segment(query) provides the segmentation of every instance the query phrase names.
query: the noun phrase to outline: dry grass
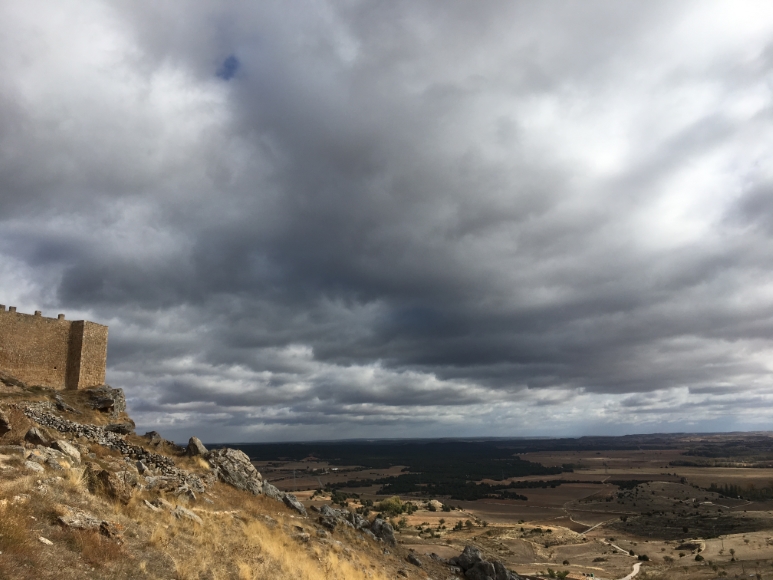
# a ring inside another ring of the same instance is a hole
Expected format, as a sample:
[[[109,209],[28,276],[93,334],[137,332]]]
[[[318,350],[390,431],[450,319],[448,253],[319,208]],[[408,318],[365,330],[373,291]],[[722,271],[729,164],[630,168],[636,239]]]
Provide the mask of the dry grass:
[[[0,490],[0,579],[69,580],[94,573],[99,578],[249,579],[296,580],[378,580],[387,577],[376,571],[384,568],[380,547],[347,530],[336,534],[335,538],[318,538],[314,525],[308,520],[291,515],[281,503],[262,496],[256,497],[219,483],[213,486],[206,495],[215,503],[192,502],[169,495],[165,498],[173,504],[184,504],[203,519],[203,524],[177,519],[167,511],[155,512],[146,507],[143,500],[156,498],[158,493],[134,490],[126,502],[107,497],[98,486],[89,486],[87,469],[79,468],[28,474],[22,468],[2,471]],[[118,540],[105,537],[97,531],[74,530],[61,526],[57,518],[69,512],[71,508],[84,509],[100,519],[114,522],[124,535]],[[209,469],[208,463],[201,457],[181,457],[178,450],[169,445],[152,446],[143,438],[131,435],[128,440],[154,452],[173,456],[179,466],[201,474]],[[85,393],[60,393],[69,404],[83,411],[84,415],[66,418],[85,423],[102,424],[106,417],[88,409]],[[20,410],[5,407],[14,429],[0,440],[0,444],[19,444],[31,424]],[[108,469],[119,458],[118,453],[91,443],[97,464]],[[21,458],[11,457],[5,464],[21,467]],[[52,541],[54,545],[45,545],[39,541],[40,535]],[[24,495],[28,498],[14,502],[14,497]]]

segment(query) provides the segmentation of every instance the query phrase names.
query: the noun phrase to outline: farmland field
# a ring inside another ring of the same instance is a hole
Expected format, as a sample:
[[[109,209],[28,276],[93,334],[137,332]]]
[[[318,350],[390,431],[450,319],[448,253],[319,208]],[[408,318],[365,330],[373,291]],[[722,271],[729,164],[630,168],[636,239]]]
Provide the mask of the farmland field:
[[[521,574],[547,573],[548,569],[568,571],[572,577],[622,578],[631,572],[633,563],[642,563],[641,578],[690,578],[753,577],[773,579],[773,435],[767,433],[691,434],[529,440],[401,441],[255,445],[241,446],[264,476],[281,489],[294,492],[310,508],[336,502],[363,513],[378,512],[382,500],[397,495],[404,506],[412,506],[402,515],[392,516],[399,541],[419,553],[451,556],[470,543],[503,561]]]

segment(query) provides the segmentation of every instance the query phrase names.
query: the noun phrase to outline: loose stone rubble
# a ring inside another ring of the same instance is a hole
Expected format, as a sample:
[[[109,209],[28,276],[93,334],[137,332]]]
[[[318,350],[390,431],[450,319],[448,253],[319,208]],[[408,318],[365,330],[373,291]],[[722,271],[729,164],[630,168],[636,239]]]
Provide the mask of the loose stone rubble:
[[[184,494],[195,501],[197,493],[202,493],[218,479],[239,489],[248,491],[256,495],[264,494],[280,501],[303,516],[307,515],[304,507],[295,496],[281,491],[266,481],[251,463],[248,456],[241,451],[227,448],[208,451],[197,438],[192,438],[193,446],[211,464],[211,472],[204,478],[177,467],[169,457],[148,451],[142,447],[128,443],[120,431],[98,426],[78,423],[62,418],[50,412],[52,403],[38,402],[19,406],[25,415],[43,427],[72,435],[76,438],[83,438],[119,452],[127,463],[126,468],[115,473],[87,464],[87,474],[92,485],[100,485],[110,496],[123,501],[128,501],[130,487],[141,485],[148,489],[164,490],[179,496]],[[51,449],[46,438],[38,428],[33,427],[28,434],[27,441],[40,441],[35,449],[27,454],[29,468],[38,471],[43,463],[55,470],[80,464],[82,454],[71,444],[63,440],[57,440]],[[110,409],[126,409],[121,390],[106,387],[94,390],[104,394],[93,396],[92,405],[95,401],[102,405],[104,398],[111,396],[114,402]],[[146,434],[151,444],[161,445],[164,441],[155,431]]]
[[[121,434],[106,430],[99,426],[76,423],[57,416],[47,411],[50,407],[50,403],[35,403],[26,405],[22,409],[26,416],[43,426],[64,433],[69,433],[76,437],[81,437],[119,452],[128,460],[140,461],[147,467],[150,486],[158,487],[158,478],[166,478],[166,482],[173,485],[162,486],[166,489],[173,487],[175,492],[183,487],[183,492],[188,489],[198,492],[203,492],[206,486],[205,482],[197,475],[175,466],[173,460],[165,456],[150,452],[139,446],[127,443]]]

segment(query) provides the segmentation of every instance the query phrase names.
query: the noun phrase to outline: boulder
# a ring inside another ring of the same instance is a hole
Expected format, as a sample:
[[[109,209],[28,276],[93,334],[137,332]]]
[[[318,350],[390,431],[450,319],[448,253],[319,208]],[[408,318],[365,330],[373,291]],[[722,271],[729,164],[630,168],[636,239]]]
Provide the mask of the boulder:
[[[289,494],[285,493],[282,499],[286,506],[296,511],[305,517],[307,514],[306,510],[302,503],[292,494]]]
[[[224,482],[238,489],[248,491],[256,495],[263,493],[263,480],[261,475],[251,463],[248,456],[241,451],[228,448],[224,448],[208,452],[205,457],[217,472],[220,479]]]
[[[122,389],[118,388],[113,388],[107,385],[88,390],[90,400],[90,404],[92,408],[100,411],[109,413],[113,416],[117,416],[126,410],[126,400]]]
[[[0,445],[0,455],[7,455],[11,454],[24,456],[26,451],[24,447],[20,445]]]
[[[267,481],[263,480],[263,492],[266,496],[278,500],[283,500],[284,493],[274,486]]]
[[[100,491],[105,495],[113,499],[119,500],[123,503],[128,503],[131,497],[131,488],[114,473],[107,470],[103,470],[97,471],[89,467],[86,474],[89,487],[91,491]]]
[[[495,580],[521,580],[520,576],[508,570],[502,563],[498,561],[494,561],[493,563],[496,575],[495,576]]]
[[[465,571],[465,577],[469,580],[496,580],[496,573],[494,565],[490,562],[483,560],[481,560]]]
[[[156,446],[160,444],[165,441],[157,431],[149,431],[142,436],[147,439],[148,439],[149,443]]]
[[[0,409],[0,436],[2,436],[6,433],[10,431],[12,427],[11,426],[10,421],[7,415]]]
[[[406,557],[406,561],[418,567],[422,567],[422,563],[418,557],[413,553],[409,553]]]
[[[171,512],[176,518],[181,519],[186,519],[194,522],[200,524],[204,524],[201,518],[193,512],[185,508],[178,506]]]
[[[39,429],[35,427],[31,427],[26,433],[24,437],[26,441],[35,445],[39,445],[48,446],[48,440]]]
[[[30,450],[26,452],[26,459],[39,464],[44,464],[56,470],[68,469],[72,466],[73,460],[67,455],[57,450],[38,445],[35,449]]]
[[[160,497],[153,500],[152,504],[158,508],[167,510],[171,511],[175,508],[171,503]]]
[[[79,451],[72,444],[65,440],[59,440],[53,441],[52,448],[61,452],[70,457],[76,464],[80,464],[81,460],[81,455]]]
[[[157,507],[145,499],[146,500],[143,500],[145,506],[154,512],[158,512],[162,511],[161,508]]]
[[[99,528],[102,522],[102,521],[86,511],[76,508],[66,507],[67,514],[59,517],[58,519],[59,523],[68,528],[83,530],[94,530]]]
[[[500,561],[488,561],[484,559],[480,550],[472,546],[468,545],[460,555],[448,560],[448,564],[453,567],[458,567],[459,571],[469,580],[521,580],[520,576],[510,571]]]
[[[386,543],[394,546],[396,543],[393,527],[386,521],[377,517],[371,524],[371,532],[377,537],[381,539]]]
[[[187,456],[202,456],[207,455],[208,451],[201,441],[195,436],[190,438],[186,450]]]
[[[38,463],[29,460],[24,462],[24,467],[32,471],[39,472],[44,472],[45,470],[43,466]]]
[[[464,571],[471,569],[474,565],[483,560],[483,557],[481,551],[473,546],[468,545],[464,549],[461,555],[451,559],[450,563],[459,567]]]
[[[121,434],[125,435],[133,433],[135,427],[133,423],[127,422],[121,423],[112,423],[104,426],[104,430],[110,432]]]

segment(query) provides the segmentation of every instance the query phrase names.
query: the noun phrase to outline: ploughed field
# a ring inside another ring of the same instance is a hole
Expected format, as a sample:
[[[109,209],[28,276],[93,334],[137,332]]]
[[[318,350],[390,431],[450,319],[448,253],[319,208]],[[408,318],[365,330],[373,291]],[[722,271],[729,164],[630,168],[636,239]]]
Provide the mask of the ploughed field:
[[[389,498],[399,498],[401,509],[388,514],[396,528],[398,541],[419,553],[450,557],[470,543],[522,574],[547,576],[568,572],[570,577],[624,578],[640,563],[639,578],[703,578],[740,577],[773,578],[773,433],[732,434],[721,435],[662,435],[545,440],[406,441],[252,445],[241,446],[264,476],[282,490],[295,492],[308,507],[336,503],[357,511],[384,513]]]

